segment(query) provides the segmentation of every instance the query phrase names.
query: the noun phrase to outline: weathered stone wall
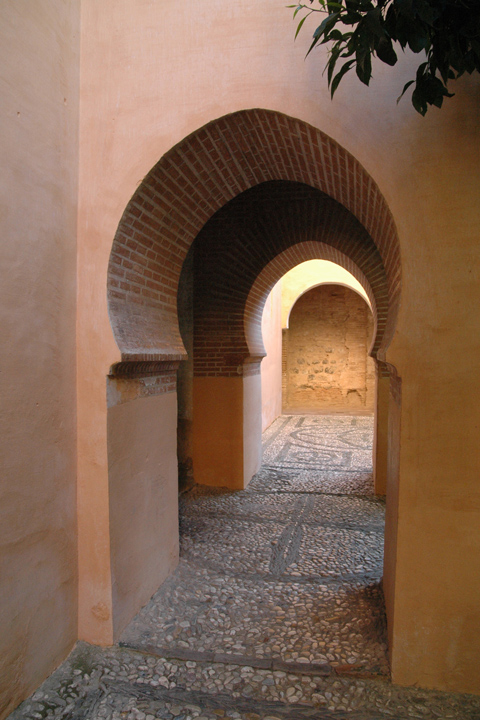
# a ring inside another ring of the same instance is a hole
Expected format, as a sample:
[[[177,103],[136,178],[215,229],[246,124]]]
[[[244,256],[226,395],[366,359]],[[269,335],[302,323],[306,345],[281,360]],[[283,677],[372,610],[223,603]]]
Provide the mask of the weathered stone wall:
[[[289,329],[284,331],[284,361],[283,366],[284,408],[287,412],[301,409],[324,411],[358,411],[373,412],[374,406],[375,369],[373,359],[367,356],[373,330],[372,314],[365,301],[354,291],[342,286],[329,284],[318,286],[301,296],[291,311]]]

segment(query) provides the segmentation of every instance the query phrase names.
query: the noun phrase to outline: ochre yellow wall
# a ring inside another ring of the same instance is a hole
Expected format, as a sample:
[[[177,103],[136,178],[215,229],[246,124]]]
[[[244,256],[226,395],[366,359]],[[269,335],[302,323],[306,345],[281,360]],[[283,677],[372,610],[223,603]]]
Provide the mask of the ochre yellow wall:
[[[233,489],[244,489],[255,472],[259,469],[261,461],[261,406],[260,402],[261,386],[260,374],[244,377],[194,377],[193,386],[193,460],[194,478],[196,483]]]
[[[177,307],[181,336],[188,357],[180,363],[177,374],[177,396],[178,400],[177,441],[179,488],[182,491],[193,484],[193,459],[192,436],[193,408],[193,330],[194,326],[193,307],[193,253],[189,253],[183,267],[177,297]]]
[[[394,680],[410,684],[416,681],[423,685],[480,692],[476,667],[480,653],[477,602],[480,590],[480,498],[477,474],[480,457],[478,438],[479,404],[475,389],[480,347],[480,318],[477,312],[480,268],[478,246],[480,176],[478,170],[480,128],[474,116],[480,100],[478,78],[459,83],[455,100],[418,127],[409,126],[408,153],[414,159],[412,168],[401,166],[405,183],[392,200],[402,241],[403,293],[397,334],[387,357],[402,378],[395,611],[392,654]]]
[[[77,598],[75,372],[76,216],[78,166],[79,2],[4,0],[0,6],[0,65],[1,69],[0,138],[1,189],[0,230],[2,260],[0,266],[0,376],[1,382],[0,443],[0,718],[12,710],[63,660],[77,638]]]
[[[260,469],[262,458],[262,443],[261,439],[262,425],[261,384],[261,377],[259,372],[246,376],[243,380],[243,444],[244,448],[243,452],[244,458],[243,470],[244,474],[244,487],[246,487],[255,473]]]
[[[302,294],[322,283],[335,283],[350,287],[356,291],[370,304],[363,287],[348,271],[332,262],[321,260],[310,260],[300,264],[285,274],[272,290],[265,304],[262,319],[262,334],[266,355],[261,364],[262,394],[262,432],[282,413],[282,328],[287,328],[291,309]]]
[[[193,384],[193,461],[195,482],[204,485],[211,485],[243,490],[243,378],[213,377],[195,377]]]
[[[388,394],[385,382],[378,386],[387,397],[383,397],[380,407],[384,407],[388,402],[388,429],[387,434],[388,456],[387,460],[386,493],[385,542],[383,587],[388,621],[388,640],[390,659],[391,664],[393,659],[395,619],[396,580],[398,539],[399,501],[399,471],[401,419],[401,381],[393,371],[388,381]]]
[[[375,415],[373,449],[373,457],[374,479],[375,493],[378,495],[386,495],[388,471],[388,438],[389,404],[390,378],[382,376],[376,367],[375,400]]]

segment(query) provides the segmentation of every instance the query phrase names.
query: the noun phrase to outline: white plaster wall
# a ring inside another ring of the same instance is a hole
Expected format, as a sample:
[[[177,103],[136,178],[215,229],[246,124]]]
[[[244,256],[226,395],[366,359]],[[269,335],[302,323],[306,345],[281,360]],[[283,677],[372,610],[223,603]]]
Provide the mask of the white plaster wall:
[[[280,281],[274,287],[269,295],[265,304],[262,319],[262,336],[266,354],[261,363],[262,422],[262,432],[282,413],[282,330],[281,321],[282,299],[282,286]]]

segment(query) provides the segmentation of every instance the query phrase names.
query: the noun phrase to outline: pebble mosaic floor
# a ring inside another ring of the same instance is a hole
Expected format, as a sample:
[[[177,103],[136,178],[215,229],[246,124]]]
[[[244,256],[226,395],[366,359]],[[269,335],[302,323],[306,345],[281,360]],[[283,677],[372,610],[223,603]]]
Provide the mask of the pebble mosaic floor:
[[[246,490],[237,493],[197,486],[180,498],[181,556],[179,567],[126,629],[118,646],[104,650],[80,642],[67,661],[41,687],[10,716],[9,720],[56,718],[63,720],[219,720],[290,720],[308,718],[319,720],[406,718],[470,720],[480,719],[480,697],[397,687],[389,681],[382,582],[384,502],[373,495],[371,460],[373,425],[371,416],[282,416],[264,433],[264,464]]]

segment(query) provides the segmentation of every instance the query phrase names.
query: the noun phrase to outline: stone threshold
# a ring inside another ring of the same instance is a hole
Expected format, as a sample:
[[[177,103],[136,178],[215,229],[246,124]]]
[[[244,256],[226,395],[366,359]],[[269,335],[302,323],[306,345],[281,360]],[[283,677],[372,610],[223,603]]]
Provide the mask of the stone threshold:
[[[284,672],[288,674],[327,677],[331,676],[348,677],[359,679],[386,679],[385,674],[375,668],[368,668],[364,665],[358,664],[332,666],[328,663],[291,662],[282,660],[278,658],[258,658],[251,656],[247,656],[209,651],[199,651],[177,647],[159,647],[149,644],[131,643],[121,640],[119,647],[138,652],[147,655],[174,661],[190,661],[209,664],[226,664],[265,670]]]
[[[154,701],[169,702],[174,701],[182,705],[200,707],[204,710],[234,710],[246,720],[362,720],[385,720],[386,716],[382,713],[355,711],[329,710],[304,703],[294,703],[288,704],[276,701],[267,701],[253,698],[233,697],[224,693],[213,694],[199,691],[193,691],[178,687],[171,689],[153,688],[147,685],[114,681],[109,681],[103,684],[103,690],[106,694],[113,692],[129,697]],[[90,698],[88,704],[90,710],[96,706],[102,691],[97,691],[94,697]],[[71,720],[88,720],[83,707],[80,713],[72,715]]]

